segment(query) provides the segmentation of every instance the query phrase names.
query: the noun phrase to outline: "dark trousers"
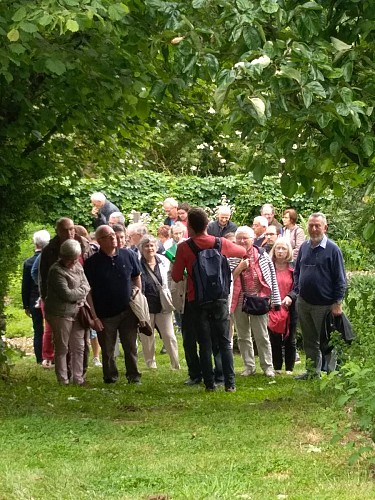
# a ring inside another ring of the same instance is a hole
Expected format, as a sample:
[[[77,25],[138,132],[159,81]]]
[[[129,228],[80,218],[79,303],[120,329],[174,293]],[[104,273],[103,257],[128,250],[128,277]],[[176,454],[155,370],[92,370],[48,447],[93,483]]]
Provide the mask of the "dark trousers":
[[[196,309],[195,302],[186,302],[184,312],[181,316],[181,327],[185,357],[188,368],[189,377],[194,380],[203,378],[200,358],[198,354],[198,332],[200,328],[200,321],[196,314]],[[224,379],[222,366],[221,355],[217,344],[211,347],[214,358],[215,367],[214,372],[214,378],[216,383],[223,383]]]
[[[187,303],[183,317],[183,324],[188,325],[188,329],[184,331],[183,325],[183,334],[185,354],[189,369],[189,374],[191,378],[200,378],[195,376],[199,367],[201,371],[206,387],[209,388],[213,387],[215,382],[221,381],[217,373],[214,374],[212,363],[212,354],[220,354],[225,387],[233,387],[235,384],[235,379],[233,363],[233,355],[230,338],[230,326],[228,306],[227,300],[218,300],[205,305],[198,305],[195,301]],[[199,347],[199,358],[196,349],[196,341],[198,341]],[[190,372],[189,360],[193,370],[194,371]]]
[[[283,351],[284,349],[285,361],[285,371],[293,371],[295,363],[296,351],[296,340],[295,335],[289,335],[285,340],[282,334],[274,333],[270,330],[268,330],[272,350],[273,366],[275,370],[281,370],[283,365]]]
[[[98,340],[102,351],[103,379],[105,383],[115,382],[118,378],[118,370],[116,365],[115,348],[118,330],[120,341],[124,351],[126,375],[129,383],[139,381],[141,377],[137,367],[137,331],[138,319],[128,306],[123,312],[113,317],[107,318],[100,318],[104,327],[104,331],[98,332]]]
[[[33,326],[34,335],[33,340],[33,344],[34,352],[36,359],[37,363],[42,363],[43,360],[42,355],[42,347],[44,327],[43,318],[42,312],[40,308],[36,308],[31,305],[30,310]]]

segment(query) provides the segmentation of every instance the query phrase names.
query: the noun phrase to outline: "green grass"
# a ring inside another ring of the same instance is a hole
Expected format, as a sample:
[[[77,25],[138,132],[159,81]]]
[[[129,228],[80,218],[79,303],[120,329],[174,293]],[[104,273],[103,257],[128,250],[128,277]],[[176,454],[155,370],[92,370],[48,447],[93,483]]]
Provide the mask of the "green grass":
[[[122,377],[116,385],[104,386],[101,380],[101,369],[89,367],[87,388],[57,386],[53,372],[45,371],[28,358],[16,364],[10,382],[0,382],[0,500],[57,499],[136,499],[157,498],[182,499],[336,499],[374,499],[375,487],[362,462],[347,465],[351,450],[340,441],[334,444],[331,440],[335,423],[343,427],[348,423],[347,416],[334,406],[332,395],[320,392],[318,382],[298,382],[287,376],[279,376],[273,384],[261,374],[247,378],[237,377],[238,392],[232,395],[224,392],[205,393],[203,386],[186,387],[182,384],[186,377],[185,366],[179,373],[169,370],[167,356],[158,355],[158,370],[146,370],[140,359],[143,375],[141,387],[125,384],[122,357],[119,361]],[[237,372],[241,366],[240,359],[236,356]]]

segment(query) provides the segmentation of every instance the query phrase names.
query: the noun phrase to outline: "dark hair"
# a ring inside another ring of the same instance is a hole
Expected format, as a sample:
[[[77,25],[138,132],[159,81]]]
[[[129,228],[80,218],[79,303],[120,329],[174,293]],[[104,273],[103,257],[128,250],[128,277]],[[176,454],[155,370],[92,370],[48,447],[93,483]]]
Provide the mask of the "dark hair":
[[[188,215],[188,223],[195,233],[201,233],[205,230],[208,225],[208,217],[205,211],[201,208],[197,207],[194,207],[189,210]]]
[[[112,228],[115,233],[118,232],[125,232],[126,230],[124,224],[118,223],[112,225]]]
[[[291,208],[289,208],[285,210],[284,209],[283,216],[288,215],[289,215],[290,221],[295,224],[297,220],[298,216],[297,211]]]
[[[189,211],[191,207],[188,203],[184,202],[182,203],[180,203],[177,208],[179,210],[183,210],[187,212]]]
[[[157,236],[160,237],[160,236],[165,238],[168,239],[170,234],[170,226],[166,225],[161,225],[157,230]]]

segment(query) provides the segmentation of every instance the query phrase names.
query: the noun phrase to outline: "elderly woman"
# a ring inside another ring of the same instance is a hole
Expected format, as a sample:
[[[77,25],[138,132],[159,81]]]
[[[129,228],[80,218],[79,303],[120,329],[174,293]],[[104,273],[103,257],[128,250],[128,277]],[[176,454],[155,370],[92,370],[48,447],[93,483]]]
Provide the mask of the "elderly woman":
[[[77,240],[68,239],[60,246],[60,258],[49,270],[47,281],[47,294],[45,302],[45,310],[46,318],[52,328],[55,353],[55,370],[58,381],[64,385],[69,384],[67,361],[68,350],[70,357],[70,365],[73,383],[80,385],[84,383],[83,367],[86,330],[81,325],[77,318],[78,311],[88,295],[90,288],[79,260],[81,253],[81,247]]]
[[[296,261],[299,250],[300,247],[305,240],[305,234],[303,229],[296,224],[298,217],[296,210],[289,208],[285,210],[282,217],[283,225],[282,236],[289,240],[293,251],[292,260],[294,262]]]
[[[234,314],[234,318],[238,334],[238,344],[245,368],[241,375],[245,376],[254,375],[256,370],[252,336],[253,335],[257,345],[261,368],[267,377],[275,377],[273,366],[271,346],[267,328],[268,317],[267,312],[256,311],[252,314],[248,312],[244,312],[242,307],[244,294],[254,297],[260,297],[269,298],[272,305],[276,308],[280,308],[281,301],[273,264],[269,256],[265,251],[254,246],[254,230],[247,226],[240,226],[236,232],[236,243],[246,249],[246,258],[240,262],[233,272],[234,286],[231,310]]]
[[[160,299],[161,289],[168,290],[168,277],[169,261],[164,257],[157,254],[158,242],[152,235],[144,235],[139,245],[139,250],[141,254],[142,282],[142,290],[147,300],[149,308],[152,330],[157,327],[163,341],[166,350],[169,355],[172,369],[179,369],[178,347],[173,325],[172,311],[167,312],[163,312],[161,298]],[[155,349],[155,337],[154,333],[149,337],[140,333],[145,361],[148,368],[156,368]]]
[[[290,265],[293,257],[293,252],[290,242],[284,237],[277,239],[273,247],[270,252],[270,256],[274,264],[276,276],[282,302],[282,308],[278,311],[273,310],[269,311],[268,326],[269,335],[271,343],[274,369],[278,372],[282,369],[283,361],[283,357],[285,354],[285,369],[287,374],[292,374],[294,368],[296,355],[296,330],[297,318],[294,305],[296,299],[296,295],[293,291],[293,269]]]

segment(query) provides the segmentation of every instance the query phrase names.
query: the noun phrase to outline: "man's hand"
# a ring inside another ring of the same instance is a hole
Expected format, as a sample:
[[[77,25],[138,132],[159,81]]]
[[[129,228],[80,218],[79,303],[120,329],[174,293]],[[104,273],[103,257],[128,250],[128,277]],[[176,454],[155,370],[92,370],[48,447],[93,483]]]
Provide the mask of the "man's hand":
[[[95,216],[97,215],[99,210],[98,208],[94,206],[91,211],[91,214]]]
[[[286,296],[282,301],[281,305],[287,308],[287,309],[291,306],[292,302],[292,299],[288,296]]]
[[[94,322],[95,327],[95,331],[100,332],[104,330],[104,328],[103,324],[99,318],[95,318],[94,320],[95,324]]]
[[[342,304],[334,303],[331,307],[331,311],[333,315],[334,316],[338,316],[342,315]]]

